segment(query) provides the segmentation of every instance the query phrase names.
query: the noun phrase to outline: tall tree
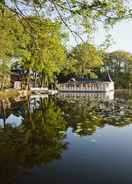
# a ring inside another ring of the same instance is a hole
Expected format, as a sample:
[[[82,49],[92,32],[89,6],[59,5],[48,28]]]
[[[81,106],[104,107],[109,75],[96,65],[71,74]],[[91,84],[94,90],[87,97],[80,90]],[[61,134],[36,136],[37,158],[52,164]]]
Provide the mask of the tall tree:
[[[11,58],[17,58],[24,67],[27,74],[27,83],[29,84],[31,72],[37,73],[41,79],[41,84],[52,82],[54,78],[54,75],[58,73],[61,69],[65,60],[65,50],[62,44],[61,39],[60,24],[57,22],[53,22],[48,19],[35,16],[21,17],[20,19],[7,9],[4,9],[4,14],[1,14],[0,19],[1,19],[0,30],[1,52],[0,50],[1,67],[0,65],[2,71],[2,64],[4,62],[4,66],[7,59],[11,62]],[[4,71],[3,71],[6,75],[8,73]]]
[[[11,58],[12,57],[14,53],[14,48],[13,50],[14,44],[14,36],[15,36],[12,29],[14,27],[16,27],[16,20],[13,15],[13,18],[11,13],[7,10],[3,12],[5,13],[0,12],[0,87],[1,89],[5,87],[9,86],[10,80],[10,78]]]
[[[96,69],[96,68],[101,67],[102,63],[101,57],[98,55],[98,51],[96,49],[92,44],[84,43],[85,44],[81,44],[77,46],[73,49],[71,53],[71,57],[74,59],[76,64],[74,65],[76,69],[77,74],[81,76],[86,76],[88,75]]]
[[[116,87],[122,87],[129,88],[129,86],[132,80],[131,74],[132,70],[132,54],[128,52],[124,51],[113,51],[115,52],[107,53],[104,56],[104,65],[105,69],[109,70],[109,72],[112,78],[115,83]]]
[[[29,42],[26,41],[28,40],[24,40],[24,47],[21,46],[23,43],[19,42],[18,51],[18,55],[22,58],[22,62],[26,68],[30,76],[31,72],[36,72],[40,77],[41,75],[41,86],[44,84],[48,85],[49,82],[53,82],[55,74],[57,74],[61,69],[65,61],[65,51],[64,47],[61,42],[61,40],[60,25],[56,22],[54,22],[54,23],[47,19],[45,19],[38,17],[25,17],[26,21],[30,21],[31,25],[31,27],[29,28],[31,36],[29,40]],[[30,36],[27,32],[27,36]]]

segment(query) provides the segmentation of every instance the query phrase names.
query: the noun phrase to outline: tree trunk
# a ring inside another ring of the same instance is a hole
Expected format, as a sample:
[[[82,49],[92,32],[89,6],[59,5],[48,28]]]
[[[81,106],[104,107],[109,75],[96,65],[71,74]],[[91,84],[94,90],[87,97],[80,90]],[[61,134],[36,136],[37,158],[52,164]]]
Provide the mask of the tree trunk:
[[[6,125],[5,123],[6,121],[6,116],[5,105],[3,101],[4,100],[1,100],[1,104],[3,116],[3,124],[4,130]]]
[[[42,70],[41,83],[41,87],[43,87],[43,82],[44,84],[43,80],[44,82],[44,70]]]
[[[36,87],[37,81],[37,74],[35,72],[35,76],[34,87]]]
[[[31,89],[30,88],[30,73],[31,69],[29,68],[27,79],[27,90]]]

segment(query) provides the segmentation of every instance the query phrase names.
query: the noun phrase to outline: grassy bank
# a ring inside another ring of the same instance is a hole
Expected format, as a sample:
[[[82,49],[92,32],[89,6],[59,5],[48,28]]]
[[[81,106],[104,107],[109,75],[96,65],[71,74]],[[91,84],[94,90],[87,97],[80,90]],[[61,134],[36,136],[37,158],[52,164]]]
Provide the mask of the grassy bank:
[[[9,98],[16,97],[20,94],[19,93],[17,90],[13,89],[9,89],[7,90],[8,89],[0,91],[0,99]]]
[[[0,99],[14,98],[18,96],[23,97],[27,96],[31,94],[30,91],[24,90],[9,89],[5,89],[7,90],[0,91]]]

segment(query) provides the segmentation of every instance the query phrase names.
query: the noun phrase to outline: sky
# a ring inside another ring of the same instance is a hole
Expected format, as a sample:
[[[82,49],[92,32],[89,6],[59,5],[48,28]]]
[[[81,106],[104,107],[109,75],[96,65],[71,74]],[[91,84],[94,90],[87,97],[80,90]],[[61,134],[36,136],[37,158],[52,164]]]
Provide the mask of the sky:
[[[111,46],[108,50],[110,51],[121,50],[127,51],[132,53],[132,19],[130,20],[123,20],[115,25],[113,29],[109,30],[109,32],[112,36],[113,42]],[[103,42],[104,38],[105,38],[105,34],[104,30],[100,27],[98,31],[96,31],[94,41],[95,44],[98,45]],[[127,0],[127,6],[132,8],[132,0]]]
[[[115,25],[113,29],[112,27],[109,31],[109,32],[112,36],[112,40],[111,45],[112,43],[111,47],[107,50],[110,51],[121,50],[131,52],[132,54],[132,19],[130,20],[123,20]],[[99,30],[95,32],[94,40],[93,40],[96,46],[100,46],[99,45],[104,42],[106,33],[105,32],[101,26],[99,26],[98,29]],[[77,44],[75,40],[71,35],[70,37],[70,43],[67,44],[69,44],[71,48]],[[127,5],[132,8],[132,0],[127,0]],[[84,40],[86,40],[85,38],[84,36]]]
[[[132,20],[124,20],[119,23],[116,24],[113,29],[109,30],[109,32],[112,36],[112,44],[110,48],[109,47],[108,51],[122,50],[127,51],[132,53]],[[105,38],[105,33],[102,27],[100,26],[98,30],[99,31],[96,31],[94,38],[94,42],[97,46],[101,44],[104,40]],[[71,34],[69,38],[68,46],[70,49],[77,44],[77,43]],[[127,5],[132,8],[132,0],[127,0]],[[82,37],[84,37],[84,40],[86,40],[86,35]],[[8,1],[10,0],[6,0]]]
[[[112,37],[111,46],[108,50],[109,52],[117,50],[121,50],[131,52],[132,54],[132,20],[122,20],[121,22],[117,23],[114,27],[110,29],[108,34],[110,33]],[[97,31],[95,32],[93,41],[94,43],[97,47],[104,42],[106,34],[106,33],[102,27],[103,26],[99,26]],[[73,47],[77,44],[73,36],[71,34],[69,39],[68,46],[70,46],[70,50]],[[84,36],[83,35],[84,40],[86,40]]]
[[[113,39],[111,47],[110,46],[109,51],[120,50],[124,50],[132,53],[132,20],[125,20],[123,21],[122,21],[116,25],[115,25],[113,29],[109,30],[109,32],[112,36],[112,40]],[[99,31],[96,31],[94,39],[94,43],[97,45],[101,44],[105,38],[105,33],[104,31],[101,27],[97,30]]]

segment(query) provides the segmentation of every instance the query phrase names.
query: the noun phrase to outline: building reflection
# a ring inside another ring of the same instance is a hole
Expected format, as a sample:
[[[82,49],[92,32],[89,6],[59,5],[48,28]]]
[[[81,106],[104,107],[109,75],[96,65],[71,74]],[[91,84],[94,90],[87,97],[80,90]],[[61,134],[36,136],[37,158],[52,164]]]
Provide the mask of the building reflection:
[[[68,93],[66,92],[58,93],[59,98],[60,97],[65,97],[63,98],[67,97],[71,97],[75,99],[79,97],[82,97],[92,100],[96,98],[97,100],[99,99],[105,101],[114,100],[114,91],[109,91],[111,92],[100,93],[94,92],[96,93],[90,92],[92,93],[88,92],[90,93],[84,92],[77,92],[79,93],[75,92],[71,92],[73,93],[69,92]]]

